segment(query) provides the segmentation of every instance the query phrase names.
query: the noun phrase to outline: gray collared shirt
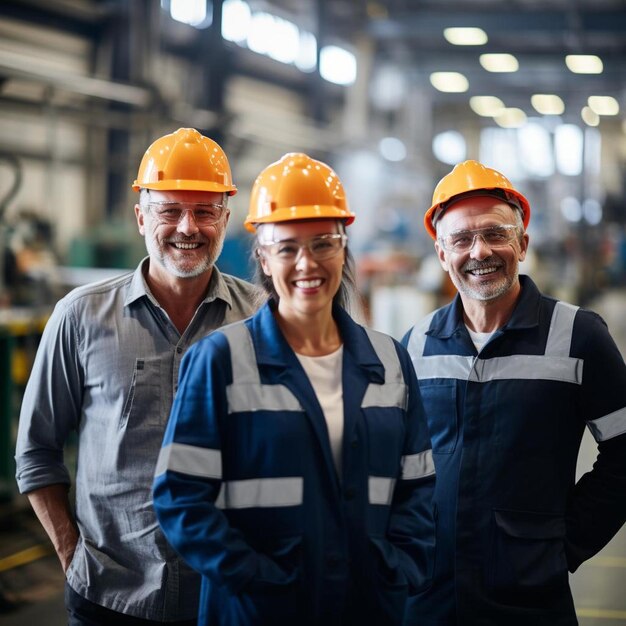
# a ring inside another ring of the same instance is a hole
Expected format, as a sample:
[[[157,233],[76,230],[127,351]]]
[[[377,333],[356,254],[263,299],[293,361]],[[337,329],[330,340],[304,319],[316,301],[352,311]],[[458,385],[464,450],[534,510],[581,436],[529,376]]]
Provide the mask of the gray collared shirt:
[[[71,483],[70,474],[64,462],[64,445],[77,432],[76,515],[81,537],[66,577],[71,587],[88,600],[111,609],[145,619],[164,621],[191,619],[197,615],[199,576],[183,563],[163,537],[153,509],[151,486],[164,430],[176,389],[180,361],[191,344],[219,326],[247,317],[254,312],[255,290],[250,284],[214,269],[208,292],[182,336],[150,292],[142,273],[145,258],[135,272],[76,289],[59,301],[45,329],[22,404],[16,453],[17,481],[22,494],[54,483]]]

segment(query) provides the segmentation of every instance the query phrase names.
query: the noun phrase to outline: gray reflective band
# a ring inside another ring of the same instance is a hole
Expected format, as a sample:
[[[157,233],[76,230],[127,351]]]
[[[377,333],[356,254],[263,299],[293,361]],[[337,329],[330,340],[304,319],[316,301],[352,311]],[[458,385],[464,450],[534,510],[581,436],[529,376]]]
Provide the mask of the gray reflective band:
[[[155,471],[155,477],[168,470],[180,472],[190,475],[216,479],[221,479],[222,471],[221,452],[216,449],[205,448],[179,443],[171,443],[160,450]]]
[[[219,508],[230,509],[280,507],[299,506],[303,501],[303,477],[287,477],[285,478],[265,478],[223,482],[216,504]]]
[[[433,311],[418,323],[413,329],[408,341],[407,348],[412,357],[422,357],[424,353],[424,350],[427,337],[426,332],[429,330],[432,319],[437,311]]]
[[[587,425],[597,442],[605,441],[612,438],[620,435],[626,433],[626,407],[612,413],[588,422]]]
[[[373,505],[382,505],[389,506],[391,503],[393,495],[393,491],[395,483],[395,479],[387,477],[370,476],[368,479],[368,495],[369,503]]]
[[[370,329],[365,328],[367,335],[379,359],[383,365],[385,380],[384,384],[369,384],[361,404],[361,408],[380,407],[397,407],[405,411],[408,403],[407,387],[404,381],[404,377],[394,343],[391,337]]]
[[[401,478],[404,480],[409,480],[422,478],[435,474],[435,468],[431,449],[429,449],[419,453],[402,457],[402,474]]]
[[[573,332],[574,319],[579,307],[560,301],[556,303],[552,316],[545,351],[545,356],[552,356],[569,357],[571,343]]]
[[[483,383],[498,380],[550,380],[580,385],[583,379],[583,360],[569,357],[574,321],[578,307],[561,302],[556,302],[546,343],[545,355],[516,355],[486,359],[476,357],[456,355],[444,355],[422,356],[427,337],[425,333],[429,328],[432,315],[413,330],[409,340],[408,347],[418,379],[423,380],[437,378],[466,380]]]
[[[254,347],[249,331],[244,324],[238,323],[221,329],[229,343],[232,367],[233,383],[227,387],[226,391],[229,413],[266,410],[271,411],[303,411],[300,403],[289,389],[283,385],[261,385]]]

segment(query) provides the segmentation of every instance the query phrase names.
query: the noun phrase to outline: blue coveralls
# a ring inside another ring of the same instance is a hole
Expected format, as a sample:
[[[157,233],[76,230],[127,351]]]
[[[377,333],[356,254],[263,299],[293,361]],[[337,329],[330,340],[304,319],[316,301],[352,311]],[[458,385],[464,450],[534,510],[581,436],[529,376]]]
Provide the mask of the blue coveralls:
[[[434,523],[432,508],[434,470],[427,427],[411,362],[405,350],[391,338],[359,326],[338,306],[332,310],[344,343],[343,368],[344,428],[340,482],[332,457],[325,419],[307,376],[279,330],[269,303],[249,320],[220,329],[192,347],[182,361],[180,382],[156,471],[153,502],[165,534],[177,551],[203,576],[199,623],[210,626],[255,625],[397,625],[402,622],[406,598],[429,585],[433,559]]]
[[[404,339],[414,363],[431,434],[437,477],[435,500],[438,511],[437,559],[432,588],[420,600],[418,610],[423,619],[414,625],[570,626],[577,623],[567,574],[603,547],[626,520],[626,366],[601,317],[542,295],[528,277],[521,276],[522,293],[509,322],[497,331],[478,356],[464,324],[460,296],[413,328]],[[574,484],[577,456],[585,424],[598,441],[599,455],[593,470]]]

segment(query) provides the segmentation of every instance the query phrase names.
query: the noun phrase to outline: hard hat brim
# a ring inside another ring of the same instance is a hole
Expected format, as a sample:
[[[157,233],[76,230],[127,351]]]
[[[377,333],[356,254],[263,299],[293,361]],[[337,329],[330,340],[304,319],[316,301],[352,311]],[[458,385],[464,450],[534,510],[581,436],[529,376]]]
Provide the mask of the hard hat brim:
[[[187,190],[194,191],[205,191],[221,193],[226,193],[232,196],[237,193],[237,188],[233,185],[230,186],[208,181],[190,180],[168,180],[146,183],[140,183],[136,179],[132,186],[133,191],[138,191],[143,188],[147,189],[167,191]]]
[[[298,221],[312,219],[339,219],[344,220],[346,225],[350,224],[355,220],[355,215],[348,211],[340,209],[335,206],[325,205],[311,205],[307,206],[295,206],[278,209],[270,212],[266,215],[261,217],[255,217],[248,215],[244,222],[245,228],[250,232],[255,232],[256,226],[263,223],[276,223],[290,221]]]

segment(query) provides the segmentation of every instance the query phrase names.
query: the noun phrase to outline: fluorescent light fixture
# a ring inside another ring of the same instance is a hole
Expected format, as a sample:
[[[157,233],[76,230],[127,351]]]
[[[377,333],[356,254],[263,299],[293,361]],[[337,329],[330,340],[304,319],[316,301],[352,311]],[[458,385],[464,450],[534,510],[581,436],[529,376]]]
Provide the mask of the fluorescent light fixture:
[[[599,125],[600,119],[599,115],[588,106],[585,106],[581,111],[581,117],[585,123],[589,126],[595,127]]]
[[[287,64],[291,64],[295,62],[299,52],[299,30],[295,24],[279,17],[274,16],[273,34],[271,44],[268,48],[268,56],[277,61]]]
[[[456,72],[435,72],[430,74],[430,82],[438,91],[449,93],[459,93],[466,92],[469,88],[469,83],[467,79],[463,74]]]
[[[207,12],[207,0],[170,0],[170,15],[174,20],[194,26],[208,25],[207,21],[208,17]]]
[[[564,111],[565,108],[563,100],[557,95],[545,94],[535,94],[531,96],[531,103],[537,112],[543,115],[561,115]]]
[[[335,84],[344,85],[348,85],[355,82],[357,74],[357,63],[355,55],[343,48],[332,45],[323,47],[320,51],[320,75],[326,80]]]
[[[499,98],[492,96],[474,96],[469,99],[470,106],[475,113],[481,116],[488,117],[493,117],[505,109],[505,105]]]
[[[445,28],[443,32],[445,40],[454,45],[464,45],[468,46],[483,45],[487,43],[488,39],[487,34],[481,28],[467,27],[453,27],[449,28]]]
[[[574,54],[565,56],[565,63],[569,70],[575,73],[586,74],[599,74],[603,72],[603,63],[599,56],[593,55],[572,55]]]
[[[225,40],[235,42],[245,42],[249,32],[251,17],[251,11],[249,5],[245,2],[241,0],[225,0],[222,7],[222,24],[221,28],[222,36]]]
[[[519,64],[516,57],[510,54],[497,54],[492,53],[488,54],[480,54],[479,61],[485,70],[492,72],[516,72],[519,68]]]
[[[311,33],[304,31],[300,31],[298,54],[295,61],[295,64],[298,69],[303,72],[310,72],[314,71],[317,65],[317,41],[315,36]]]
[[[582,204],[582,212],[585,219],[592,226],[598,225],[602,221],[603,213],[602,207],[598,200],[591,198],[586,198]]]
[[[523,110],[513,107],[503,109],[501,112],[494,116],[496,123],[503,128],[521,128],[526,122],[527,118]]]
[[[619,104],[617,100],[610,96],[590,96],[588,99],[588,105],[597,115],[614,116],[619,113]]]
[[[404,143],[400,139],[393,137],[384,137],[379,144],[379,149],[382,156],[388,161],[397,162],[404,160],[408,154]]]

